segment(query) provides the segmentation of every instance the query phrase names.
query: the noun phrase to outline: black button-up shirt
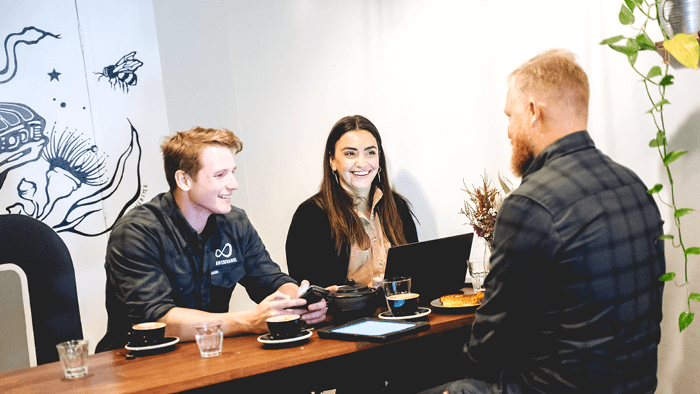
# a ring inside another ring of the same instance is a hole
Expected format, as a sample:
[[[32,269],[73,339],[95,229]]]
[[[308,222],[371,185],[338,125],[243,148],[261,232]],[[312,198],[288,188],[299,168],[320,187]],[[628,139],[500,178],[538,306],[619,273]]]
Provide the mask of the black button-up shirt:
[[[108,315],[108,332],[98,346],[97,351],[123,347],[126,342],[125,335],[133,324],[146,321],[157,321],[175,306],[212,312],[227,312],[232,293],[237,283],[242,283],[253,301],[259,302],[286,283],[296,283],[292,278],[282,272],[277,264],[272,261],[262,241],[243,210],[233,207],[230,213],[211,215],[201,235],[189,225],[176,204],[171,192],[158,195],[149,202],[131,210],[115,225],[108,242],[105,267],[107,276],[106,293],[106,304]]]

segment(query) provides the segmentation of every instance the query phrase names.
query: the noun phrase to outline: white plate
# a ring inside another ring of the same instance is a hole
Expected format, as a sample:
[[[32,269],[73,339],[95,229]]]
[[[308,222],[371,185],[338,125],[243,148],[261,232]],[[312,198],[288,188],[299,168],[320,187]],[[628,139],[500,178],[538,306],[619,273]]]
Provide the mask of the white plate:
[[[417,313],[413,315],[407,316],[401,316],[397,317],[393,315],[391,311],[387,311],[380,313],[378,317],[381,319],[394,320],[408,320],[420,318],[426,316],[431,313],[431,309],[427,308],[419,307]]]
[[[147,346],[133,346],[125,345],[125,349],[132,351],[140,351],[153,350],[171,346],[179,342],[179,337],[165,337],[164,342],[159,344]]]
[[[257,338],[258,342],[265,344],[275,345],[299,341],[309,338],[312,334],[312,330],[302,330],[300,335],[296,337],[291,338],[279,339],[273,339],[269,333],[262,335]]]

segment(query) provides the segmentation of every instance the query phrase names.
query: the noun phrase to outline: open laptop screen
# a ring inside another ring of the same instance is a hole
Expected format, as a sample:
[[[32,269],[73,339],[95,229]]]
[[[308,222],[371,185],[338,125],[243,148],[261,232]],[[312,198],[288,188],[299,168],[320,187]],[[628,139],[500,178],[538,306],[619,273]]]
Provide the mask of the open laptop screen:
[[[411,277],[411,291],[420,294],[420,305],[428,305],[434,299],[443,295],[457,293],[464,285],[467,269],[467,262],[472,247],[473,233],[459,235],[392,247],[388,252],[385,279],[396,277]]]

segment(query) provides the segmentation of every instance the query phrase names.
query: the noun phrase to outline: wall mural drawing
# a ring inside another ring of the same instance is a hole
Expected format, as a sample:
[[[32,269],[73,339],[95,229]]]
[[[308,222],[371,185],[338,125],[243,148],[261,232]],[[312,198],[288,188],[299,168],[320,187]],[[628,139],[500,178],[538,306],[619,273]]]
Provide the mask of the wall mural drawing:
[[[14,103],[0,103],[0,187],[1,189],[9,171],[26,163],[37,160],[42,150],[48,143],[49,137],[45,130],[45,120],[30,108],[22,104]]]
[[[29,26],[24,28],[20,33],[12,33],[7,36],[4,41],[5,63],[4,69],[0,70],[0,84],[3,84],[11,80],[17,74],[17,67],[16,46],[20,44],[33,45],[38,43],[39,41],[48,36],[55,38],[60,39],[60,35],[54,34],[37,28],[33,26]]]
[[[111,177],[105,178],[105,156],[99,153],[99,148],[80,135],[66,129],[61,132],[55,131],[55,124],[50,134],[45,131],[45,120],[28,106],[20,103],[0,103],[0,189],[5,188],[4,182],[9,172],[33,161],[31,171],[24,171],[14,186],[16,193],[15,202],[5,207],[6,213],[28,215],[44,222],[58,232],[70,232],[86,236],[97,236],[110,231],[114,224],[141,195],[141,179],[140,172],[141,150],[137,131],[129,120],[131,139],[129,146],[121,154]],[[102,203],[117,196],[116,192],[120,187],[134,190],[114,220],[104,231],[90,231],[78,227],[87,217],[102,210]],[[77,200],[55,213],[59,202],[72,196],[77,191],[84,191]],[[136,170],[135,178],[125,177],[125,169],[132,160]]]
[[[58,232],[70,232],[85,236],[97,236],[110,231],[116,222],[139,198],[141,194],[141,176],[140,172],[141,154],[141,147],[137,131],[129,120],[131,135],[130,144],[120,156],[112,176],[105,182],[98,182],[97,173],[104,169],[104,162],[96,157],[96,147],[81,143],[73,144],[66,152],[71,159],[74,170],[70,175],[78,175],[77,180],[84,183],[76,182],[75,188],[83,186],[91,186],[99,188],[89,195],[80,199],[71,205],[63,221],[53,228]],[[110,225],[103,231],[95,233],[78,229],[77,226],[88,216],[100,211],[100,205],[105,201],[119,198],[117,190],[124,187],[134,192],[123,205],[120,211]],[[125,170],[129,161],[133,161],[136,167],[135,176],[128,185],[129,178],[125,176]]]
[[[4,87],[3,98],[6,102],[0,102],[0,214],[20,214],[30,216],[44,222],[59,233],[65,232],[90,237],[95,237],[109,232],[117,221],[131,206],[140,203],[145,185],[141,185],[141,147],[137,130],[128,118],[130,141],[124,151],[115,153],[113,147],[109,147],[110,155],[102,152],[100,148],[76,128],[58,127],[57,123],[78,121],[73,117],[64,118],[61,114],[53,113],[47,108],[41,90],[37,90],[35,96],[16,100],[8,99],[13,91],[20,93],[28,80],[32,80],[30,75],[15,77],[22,66],[22,51],[17,55],[17,47],[21,44],[33,46],[49,36],[60,40],[61,36],[29,25],[22,29],[10,30],[4,33],[5,64],[0,73],[0,85]],[[136,70],[143,65],[134,51],[122,57],[116,64],[105,67],[98,78],[106,77],[113,89],[119,88],[127,94],[130,86],[137,85]],[[39,45],[46,52],[45,59],[61,59],[54,46]],[[48,82],[60,83],[59,72],[47,70]],[[81,117],[78,128],[90,127],[90,119]],[[56,117],[49,131],[46,119]],[[65,109],[67,104],[61,101],[60,108]],[[116,214],[106,214],[107,207]],[[30,61],[23,67],[32,69]],[[81,97],[70,92],[71,98]],[[93,135],[94,131],[90,129],[87,134]],[[115,160],[108,160],[111,155]]]
[[[136,70],[144,63],[135,58],[136,51],[133,51],[121,58],[116,64],[105,67],[102,72],[93,73],[99,75],[98,80],[105,76],[108,80],[113,89],[118,85],[122,90],[122,91],[128,94],[129,86],[135,86],[137,83],[137,79]]]

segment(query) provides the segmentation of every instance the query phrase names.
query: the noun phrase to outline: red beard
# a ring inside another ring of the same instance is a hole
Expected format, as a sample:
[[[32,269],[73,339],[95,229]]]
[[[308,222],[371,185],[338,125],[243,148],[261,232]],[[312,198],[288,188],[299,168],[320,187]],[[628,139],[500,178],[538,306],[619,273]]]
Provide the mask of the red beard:
[[[533,146],[523,133],[518,133],[512,141],[512,150],[511,167],[512,171],[517,177],[521,178],[534,159]]]

